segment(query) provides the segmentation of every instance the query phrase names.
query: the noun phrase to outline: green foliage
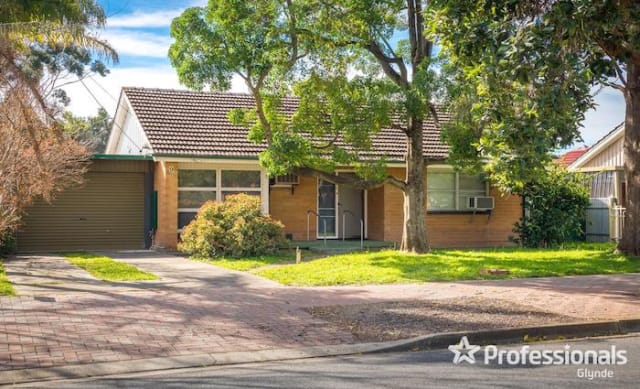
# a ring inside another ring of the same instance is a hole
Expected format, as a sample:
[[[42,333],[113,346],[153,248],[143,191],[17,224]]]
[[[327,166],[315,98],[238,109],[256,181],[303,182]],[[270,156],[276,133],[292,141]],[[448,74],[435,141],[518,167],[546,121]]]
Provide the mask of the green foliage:
[[[518,235],[515,241],[526,247],[554,247],[566,242],[583,236],[586,219],[586,209],[589,204],[590,193],[584,177],[578,174],[570,173],[563,168],[552,165],[533,182],[525,185],[519,194],[525,199],[525,216],[515,225],[514,230]]]
[[[459,165],[479,167],[482,162],[494,181],[504,189],[518,190],[543,172],[552,157],[551,152],[569,145],[579,138],[579,130],[585,111],[593,107],[592,89],[595,84],[608,85],[613,82],[630,54],[640,52],[639,23],[640,9],[629,5],[581,0],[545,2],[537,1],[434,0],[431,4],[431,32],[439,39],[446,62],[445,69],[451,80],[449,97],[454,119],[444,134],[451,147],[451,160]]]
[[[114,260],[109,257],[83,252],[76,253],[68,253],[64,255],[67,260],[77,266],[85,270],[97,278],[107,281],[126,281],[155,280],[159,278],[156,275],[142,271],[132,265]]]
[[[6,275],[2,262],[0,260],[0,296],[11,296],[15,295],[15,291],[12,285],[9,281]]]
[[[271,265],[252,270],[253,273],[288,285],[315,286],[404,283],[482,279],[520,278],[599,274],[634,273],[640,271],[640,257],[629,257],[616,253],[612,244],[572,244],[560,248],[542,249],[511,248],[467,250],[458,249],[436,250],[424,255],[408,254],[395,251],[382,251],[337,255],[298,264],[287,264],[280,266]],[[508,269],[510,274],[500,275],[482,274],[481,269]]]
[[[15,253],[16,248],[16,242],[14,233],[10,229],[5,231],[0,231],[0,257]]]
[[[185,227],[178,247],[180,251],[202,258],[225,256],[233,257],[254,256],[273,253],[287,244],[284,236],[282,224],[262,214],[259,198],[245,194],[230,195],[222,202],[207,202],[200,209],[195,220]]]
[[[82,144],[95,153],[104,153],[107,143],[112,121],[106,110],[100,108],[95,116],[85,118],[76,116],[69,112],[63,113],[63,131],[73,139]]]

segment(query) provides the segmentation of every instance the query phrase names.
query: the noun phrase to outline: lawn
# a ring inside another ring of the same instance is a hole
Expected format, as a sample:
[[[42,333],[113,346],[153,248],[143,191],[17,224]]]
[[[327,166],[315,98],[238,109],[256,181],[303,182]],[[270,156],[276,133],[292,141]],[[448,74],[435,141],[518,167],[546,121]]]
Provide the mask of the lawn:
[[[613,244],[578,244],[562,249],[533,249],[509,248],[474,250],[435,250],[431,253],[424,255],[401,253],[393,250],[338,255],[307,261],[300,264],[286,264],[274,267],[275,259],[259,263],[261,260],[237,260],[242,264],[252,263],[243,270],[251,269],[252,273],[289,285],[314,286],[403,283],[430,281],[443,281],[557,276],[640,272],[640,258],[630,258],[614,253]],[[510,273],[505,275],[493,275],[481,274],[481,269],[506,269]],[[219,264],[212,260],[211,264]]]
[[[233,270],[244,271],[249,271],[273,265],[279,265],[291,263],[295,263],[295,253],[292,251],[282,251],[281,253],[254,257],[242,258],[216,258],[206,259],[193,257],[190,259],[211,264],[217,266]]]
[[[142,271],[134,266],[121,262],[117,261],[105,256],[100,256],[89,253],[79,252],[81,253],[68,253],[64,254],[65,258],[73,264],[85,270],[95,277],[107,281],[126,281],[155,280],[159,278],[156,275]]]
[[[13,287],[9,281],[7,277],[3,266],[1,260],[0,262],[0,296],[10,296],[15,295],[15,291]]]

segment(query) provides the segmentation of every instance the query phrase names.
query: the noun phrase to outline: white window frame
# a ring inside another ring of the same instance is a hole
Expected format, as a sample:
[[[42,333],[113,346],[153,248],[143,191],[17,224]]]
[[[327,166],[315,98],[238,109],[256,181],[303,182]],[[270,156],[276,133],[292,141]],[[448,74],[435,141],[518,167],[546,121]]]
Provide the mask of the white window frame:
[[[427,169],[427,212],[432,213],[463,213],[472,212],[472,210],[461,208],[460,199],[461,194],[460,189],[460,172],[456,171],[452,166],[444,165],[439,166],[429,166]],[[435,209],[429,209],[428,205],[429,203],[429,179],[428,181],[429,172],[434,173],[445,173],[454,174],[454,200],[455,208],[447,209],[443,208]],[[487,196],[489,193],[489,186],[488,182],[485,182],[485,187],[483,196]]]
[[[181,170],[207,170],[216,172],[216,187],[178,187],[178,192],[183,191],[204,191],[216,193],[216,201],[222,201],[223,192],[228,191],[251,192],[259,192],[260,196],[263,213],[268,215],[269,209],[269,195],[268,191],[269,185],[268,177],[265,171],[257,165],[212,163],[180,163],[178,166],[178,175]],[[260,171],[260,183],[259,187],[222,187],[222,171],[230,170],[235,171],[239,170],[250,171]],[[178,208],[176,213],[185,212],[197,212],[200,208]],[[182,229],[178,228],[178,232],[181,233]]]

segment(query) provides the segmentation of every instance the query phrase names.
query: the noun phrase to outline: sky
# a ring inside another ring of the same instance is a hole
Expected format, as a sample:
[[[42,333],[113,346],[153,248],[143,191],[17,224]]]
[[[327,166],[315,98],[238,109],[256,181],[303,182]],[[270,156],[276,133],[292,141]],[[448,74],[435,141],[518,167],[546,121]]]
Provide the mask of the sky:
[[[176,73],[170,65],[167,55],[168,49],[172,41],[169,34],[169,27],[172,19],[178,16],[187,7],[205,5],[207,0],[99,0],[107,15],[107,27],[99,33],[100,37],[108,41],[121,57],[119,63],[110,65],[110,73],[105,77],[93,76],[82,83],[74,83],[64,88],[72,100],[68,110],[79,116],[94,116],[100,106],[105,107],[110,114],[114,114],[121,88],[126,86],[187,89],[179,83]],[[608,88],[600,91],[596,96],[597,107],[587,113],[581,133],[584,142],[576,142],[575,147],[585,144],[590,146],[624,120],[625,101],[619,91]],[[246,91],[241,81],[236,79],[233,83],[232,90],[236,92]]]

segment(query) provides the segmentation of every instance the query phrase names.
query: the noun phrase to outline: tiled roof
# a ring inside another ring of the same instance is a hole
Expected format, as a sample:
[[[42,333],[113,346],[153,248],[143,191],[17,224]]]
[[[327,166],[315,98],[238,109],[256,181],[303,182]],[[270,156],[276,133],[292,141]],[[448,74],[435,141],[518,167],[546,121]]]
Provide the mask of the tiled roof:
[[[589,146],[582,146],[582,147],[570,151],[562,155],[556,159],[556,163],[563,167],[567,167],[570,165],[581,156],[589,150]]]
[[[123,88],[123,92],[128,99],[150,143],[154,154],[159,155],[177,155],[211,157],[257,157],[257,154],[265,149],[266,144],[256,144],[247,140],[247,129],[231,124],[228,119],[228,113],[232,108],[254,107],[254,100],[249,94],[186,91],[163,89],[131,88]],[[373,150],[361,156],[363,158],[379,158],[384,156],[390,161],[404,160],[406,145],[406,139],[400,127],[382,129],[373,139]],[[448,147],[440,139],[440,134],[433,121],[425,122],[424,137],[424,148],[425,156],[434,160],[442,160],[448,156]],[[293,98],[284,98],[283,111],[292,115],[297,106],[297,100]],[[442,122],[446,121],[450,118],[445,112],[439,115]]]

